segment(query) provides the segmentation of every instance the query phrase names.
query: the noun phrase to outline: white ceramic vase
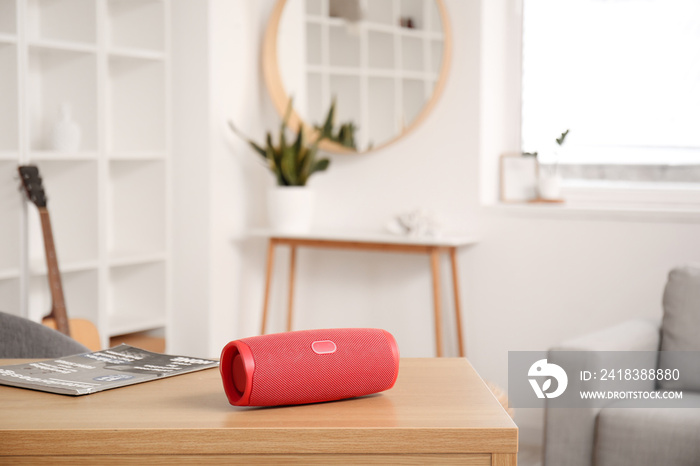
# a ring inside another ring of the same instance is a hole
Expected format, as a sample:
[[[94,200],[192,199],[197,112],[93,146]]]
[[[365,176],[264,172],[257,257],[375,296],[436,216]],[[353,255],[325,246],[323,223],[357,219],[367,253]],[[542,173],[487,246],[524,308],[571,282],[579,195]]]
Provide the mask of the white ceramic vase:
[[[267,205],[268,211],[268,219],[271,228],[276,231],[288,233],[301,233],[309,231],[311,227],[313,218],[315,203],[315,192],[306,186],[276,186],[268,191]]]
[[[51,141],[51,148],[56,151],[65,152],[77,151],[79,149],[81,140],[81,130],[78,124],[72,118],[70,105],[65,103],[60,106],[59,118],[53,129]]]
[[[540,172],[538,179],[538,189],[540,198],[547,200],[557,200],[561,198],[561,175],[555,170],[551,171]]]

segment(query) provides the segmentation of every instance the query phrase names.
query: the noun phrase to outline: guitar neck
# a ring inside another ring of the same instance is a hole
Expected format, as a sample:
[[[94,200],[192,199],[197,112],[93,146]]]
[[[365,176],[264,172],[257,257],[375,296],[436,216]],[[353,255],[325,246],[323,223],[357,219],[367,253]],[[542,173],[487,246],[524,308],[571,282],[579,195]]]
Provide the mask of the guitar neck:
[[[38,207],[39,211],[43,236],[47,266],[49,286],[52,299],[52,306],[51,313],[46,317],[55,319],[57,330],[66,335],[70,336],[70,332],[61,279],[58,264],[49,213],[47,207]]]

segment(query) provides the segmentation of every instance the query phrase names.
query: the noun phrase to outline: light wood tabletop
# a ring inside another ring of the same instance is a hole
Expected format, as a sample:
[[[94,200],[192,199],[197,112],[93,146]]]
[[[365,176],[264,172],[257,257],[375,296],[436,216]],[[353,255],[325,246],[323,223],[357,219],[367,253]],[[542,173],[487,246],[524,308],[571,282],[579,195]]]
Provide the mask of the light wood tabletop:
[[[142,464],[146,461],[177,463],[201,462],[237,464],[303,463],[308,464],[384,464],[388,462],[404,464],[457,464],[516,465],[518,429],[465,358],[402,359],[395,387],[381,394],[341,401],[309,405],[269,408],[244,408],[228,405],[217,368],[78,397],[72,397],[10,387],[0,386],[0,463],[54,463],[58,460],[72,463]],[[22,362],[17,360],[0,360],[0,365]]]

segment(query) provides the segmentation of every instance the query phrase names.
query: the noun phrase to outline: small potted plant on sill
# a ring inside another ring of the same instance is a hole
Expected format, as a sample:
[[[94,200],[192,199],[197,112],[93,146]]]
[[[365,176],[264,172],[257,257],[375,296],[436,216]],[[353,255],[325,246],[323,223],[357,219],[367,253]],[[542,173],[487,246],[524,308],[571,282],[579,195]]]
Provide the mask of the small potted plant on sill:
[[[259,144],[242,134],[230,120],[229,125],[233,132],[241,137],[262,157],[263,161],[276,178],[276,186],[268,191],[268,217],[271,227],[277,231],[290,232],[301,232],[308,231],[312,223],[315,200],[315,192],[306,185],[313,174],[327,170],[330,164],[329,158],[318,158],[319,143],[325,139],[331,139],[333,135],[333,123],[335,102],[331,105],[324,125],[311,135],[307,135],[307,130],[301,125],[293,140],[287,139],[288,123],[292,110],[292,99],[290,99],[280,126],[278,141],[274,142],[271,132],[267,132],[265,144]]]
[[[541,199],[550,201],[555,200],[560,200],[561,196],[561,175],[558,169],[559,158],[561,155],[562,147],[570,130],[568,128],[555,140],[557,145],[554,152],[555,158],[554,163],[550,166],[546,167],[541,165],[538,174],[538,186],[539,196]]]

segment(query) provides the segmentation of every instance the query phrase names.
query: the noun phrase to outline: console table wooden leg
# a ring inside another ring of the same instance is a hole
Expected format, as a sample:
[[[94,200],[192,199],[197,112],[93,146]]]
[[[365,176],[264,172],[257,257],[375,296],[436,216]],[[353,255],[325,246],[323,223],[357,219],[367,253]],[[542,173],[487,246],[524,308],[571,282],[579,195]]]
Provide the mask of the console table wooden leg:
[[[273,239],[270,239],[268,245],[266,270],[265,287],[262,319],[261,334],[265,334],[267,316],[268,312],[272,275],[274,260],[274,253],[275,243]]]
[[[436,347],[437,358],[442,356],[442,346],[441,329],[442,325],[441,320],[441,310],[440,287],[440,253],[438,247],[431,250],[430,255],[432,274],[433,290],[435,327]]]
[[[452,273],[453,286],[456,324],[459,349],[459,353],[460,357],[465,357],[466,355],[463,338],[462,330],[461,311],[461,307],[459,293],[459,285],[457,263],[456,252],[456,248],[450,248],[449,252],[450,256]]]
[[[296,252],[296,246],[292,245],[290,248],[290,262],[289,279],[288,302],[287,329],[287,331],[292,331],[293,317],[293,302],[294,292],[295,274]]]

